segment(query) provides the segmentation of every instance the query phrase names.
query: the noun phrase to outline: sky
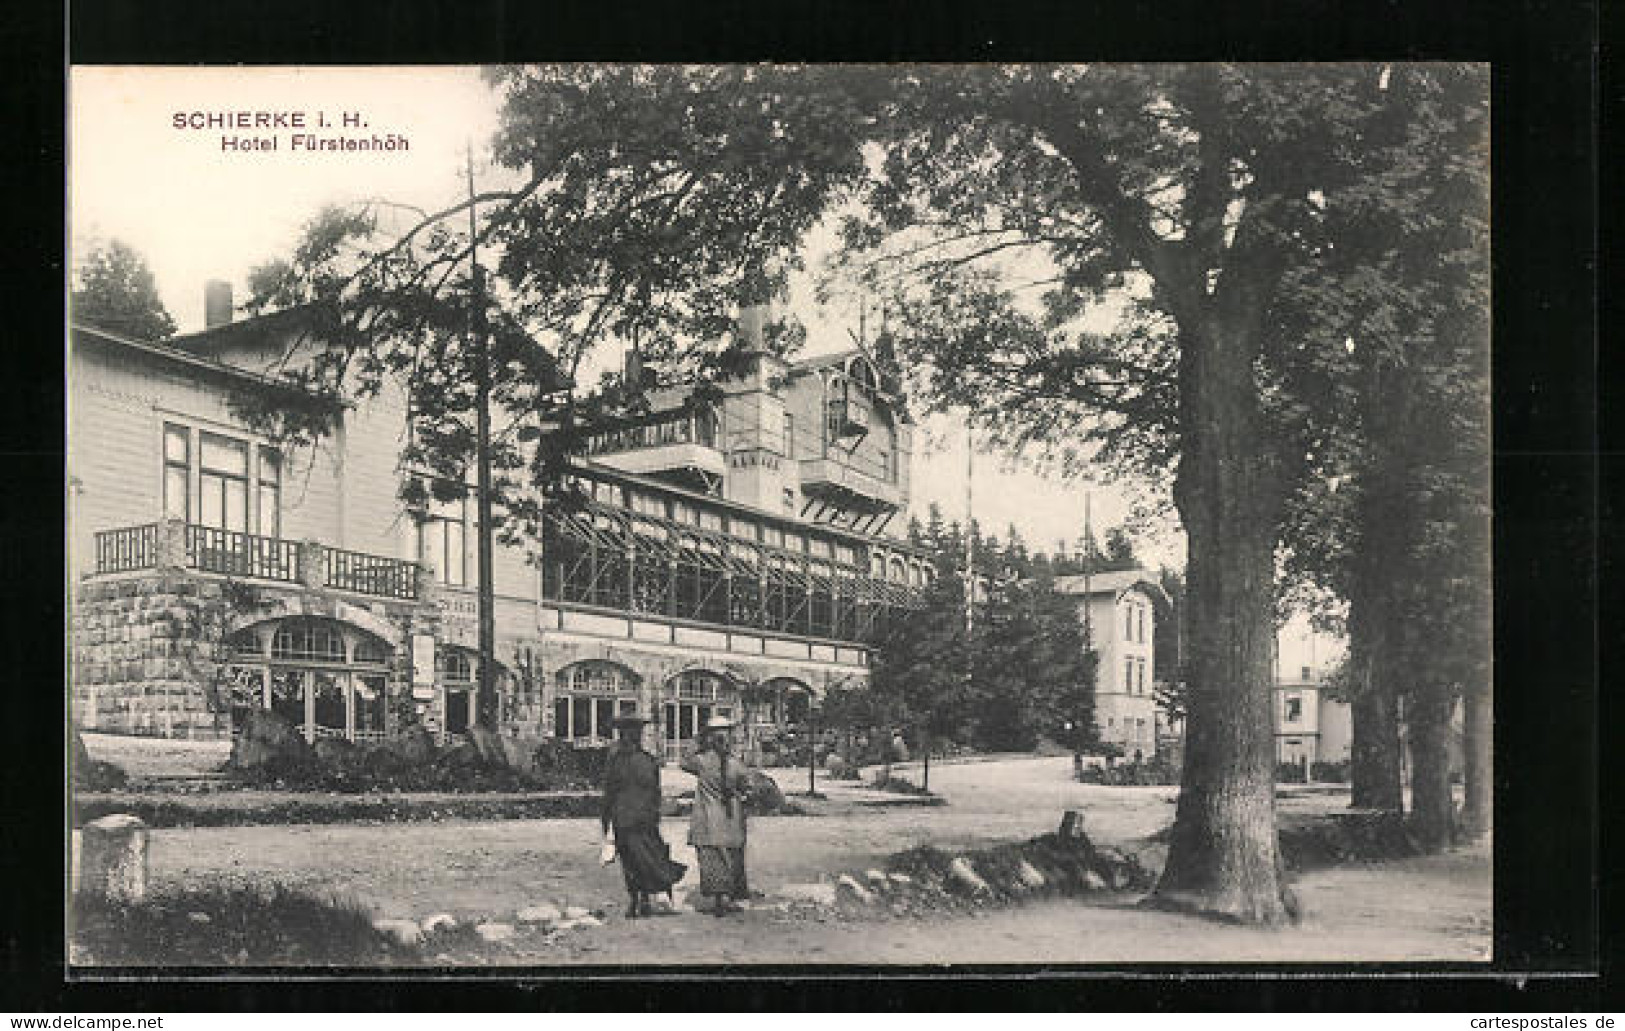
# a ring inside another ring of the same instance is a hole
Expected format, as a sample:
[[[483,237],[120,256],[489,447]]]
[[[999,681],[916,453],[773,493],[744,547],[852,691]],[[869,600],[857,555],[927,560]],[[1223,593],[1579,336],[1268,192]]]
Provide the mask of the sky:
[[[117,237],[141,252],[154,272],[161,297],[183,333],[203,328],[204,283],[212,278],[230,281],[240,302],[250,269],[289,250],[304,224],[323,204],[377,198],[433,209],[454,201],[464,190],[465,150],[472,144],[476,183],[490,186],[507,174],[480,153],[497,126],[498,101],[471,67],[285,68],[85,68],[70,71],[70,239],[76,254],[95,242]],[[1053,552],[1058,541],[1075,542],[1081,534],[1086,490],[1097,536],[1125,518],[1128,498],[1117,488],[1040,476],[1007,455],[977,454],[973,479],[973,512],[984,529],[1002,536],[1013,524],[1030,547]],[[918,431],[911,508],[920,516],[935,501],[950,519],[962,519],[966,508],[966,434],[962,421],[939,416],[924,421]],[[405,150],[335,153],[291,150],[295,128],[192,128],[191,123],[234,112],[299,113],[317,136],[334,135],[348,111],[366,125],[342,130],[344,135],[406,138]],[[798,282],[786,306],[809,328],[806,355],[847,347],[859,325],[854,301],[823,309],[814,302],[810,282]],[[1175,528],[1168,524],[1137,538],[1137,550],[1148,565],[1183,565],[1183,546]],[[277,151],[223,149],[223,137],[258,138],[277,135]],[[313,128],[322,117],[334,128]]]

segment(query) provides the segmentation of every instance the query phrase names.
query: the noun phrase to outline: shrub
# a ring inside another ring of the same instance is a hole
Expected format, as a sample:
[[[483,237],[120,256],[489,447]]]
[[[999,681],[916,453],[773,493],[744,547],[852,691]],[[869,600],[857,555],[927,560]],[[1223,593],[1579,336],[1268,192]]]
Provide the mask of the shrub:
[[[1350,766],[1347,760],[1336,762],[1317,762],[1311,765],[1312,778],[1317,781],[1335,783],[1347,783],[1350,776]]]
[[[873,789],[893,793],[917,796],[934,796],[934,793],[908,780],[893,776],[888,778],[877,774],[868,786]]]
[[[1277,783],[1305,783],[1305,769],[1302,763],[1288,762],[1277,763],[1276,778]]]
[[[417,951],[396,944],[373,927],[371,917],[358,903],[278,885],[254,887],[213,885],[155,893],[136,905],[83,893],[73,900],[70,938],[76,964],[153,966],[302,965],[364,965],[414,959]]]

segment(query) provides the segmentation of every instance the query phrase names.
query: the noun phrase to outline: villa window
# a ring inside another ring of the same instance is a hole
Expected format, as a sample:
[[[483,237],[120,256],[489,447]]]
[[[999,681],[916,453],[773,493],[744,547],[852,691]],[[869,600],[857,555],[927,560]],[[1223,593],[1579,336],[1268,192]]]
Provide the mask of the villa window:
[[[248,447],[247,442],[204,432],[200,437],[200,456],[199,503],[200,521],[203,525],[243,533],[248,533]]]
[[[190,432],[186,427],[173,424],[164,424],[164,513],[166,517],[186,521],[190,519],[190,455],[191,449]]]
[[[432,501],[427,513],[422,516],[417,527],[419,561],[432,568],[440,583],[455,586],[466,585],[466,497],[447,502]]]
[[[1302,720],[1303,701],[1301,695],[1289,695],[1285,697],[1285,710],[1284,721],[1288,723],[1296,723]]]
[[[227,670],[227,687],[234,731],[240,728],[249,710],[264,707],[278,713],[300,728],[308,740],[323,736],[378,740],[386,731],[390,652],[389,644],[359,629],[330,620],[299,618],[268,625],[268,635],[253,627],[237,632],[230,640],[231,658]]]
[[[1131,658],[1125,658],[1124,663],[1124,693],[1133,693],[1134,687],[1134,660]]]
[[[277,660],[310,661],[341,663],[347,661],[343,639],[337,628],[325,623],[305,620],[287,622],[278,628],[272,640],[272,658]]]
[[[602,661],[586,661],[567,666],[556,674],[555,716],[554,731],[557,737],[585,744],[607,740],[613,736],[613,719],[620,713],[636,711],[637,684],[630,671],[616,664]]]
[[[258,451],[259,466],[258,473],[258,532],[262,537],[280,537],[280,513],[281,456],[276,450],[262,447]]]

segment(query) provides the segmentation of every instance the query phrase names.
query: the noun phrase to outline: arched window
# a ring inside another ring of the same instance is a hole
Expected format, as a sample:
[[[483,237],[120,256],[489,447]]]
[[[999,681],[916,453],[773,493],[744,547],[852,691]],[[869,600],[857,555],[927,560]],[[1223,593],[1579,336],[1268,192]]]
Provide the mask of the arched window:
[[[226,676],[233,726],[237,730],[250,709],[268,708],[300,727],[307,739],[323,736],[363,739],[383,737],[386,731],[390,646],[380,638],[351,625],[328,619],[298,617],[237,631],[229,640],[232,657]]]
[[[800,724],[806,722],[810,714],[812,695],[810,687],[802,681],[787,677],[773,678],[766,683],[771,703],[770,717],[772,722],[782,727]]]
[[[250,627],[238,631],[230,637],[228,644],[234,657],[264,657],[264,642],[256,628]]]
[[[616,715],[637,710],[638,681],[632,671],[618,664],[599,660],[590,660],[572,664],[561,669],[555,674],[554,732],[557,737],[583,744],[590,744],[608,740],[613,736],[613,721]]]
[[[687,670],[668,680],[664,686],[661,719],[668,754],[679,753],[685,743],[695,738],[713,716],[736,718],[740,715],[740,698],[737,686],[731,679],[719,673],[707,670]]]
[[[876,579],[884,579],[886,575],[886,560],[883,554],[877,552],[872,554],[871,559],[871,576]]]
[[[387,665],[389,658],[389,648],[383,641],[369,634],[359,633],[356,637],[353,649],[353,662],[359,665]]]
[[[346,662],[346,653],[342,634],[336,625],[326,621],[310,620],[288,620],[279,627],[272,638],[272,658],[276,660],[309,661],[341,663]]]
[[[889,570],[890,574],[889,579],[898,583],[908,583],[907,567],[902,558],[893,555],[890,561],[890,565]]]

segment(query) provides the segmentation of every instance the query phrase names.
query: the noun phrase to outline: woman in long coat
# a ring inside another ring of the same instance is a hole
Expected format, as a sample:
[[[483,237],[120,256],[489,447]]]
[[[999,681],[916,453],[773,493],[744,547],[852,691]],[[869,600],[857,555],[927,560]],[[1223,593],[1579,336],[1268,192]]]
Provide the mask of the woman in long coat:
[[[746,822],[745,805],[749,782],[744,764],[729,755],[728,733],[733,724],[719,717],[707,722],[707,733],[700,750],[685,756],[680,767],[696,776],[696,783],[689,838],[696,851],[700,868],[700,893],[716,897],[715,916],[741,910],[737,902],[749,895],[745,868]]]
[[[613,826],[616,855],[620,862],[629,899],[627,918],[650,915],[649,894],[665,892],[670,900],[672,886],[680,880],[688,867],[673,861],[659,830],[661,800],[659,764],[640,744],[646,720],[642,716],[624,715],[614,721],[619,741],[607,759],[602,781],[603,797],[601,823],[606,836]]]

